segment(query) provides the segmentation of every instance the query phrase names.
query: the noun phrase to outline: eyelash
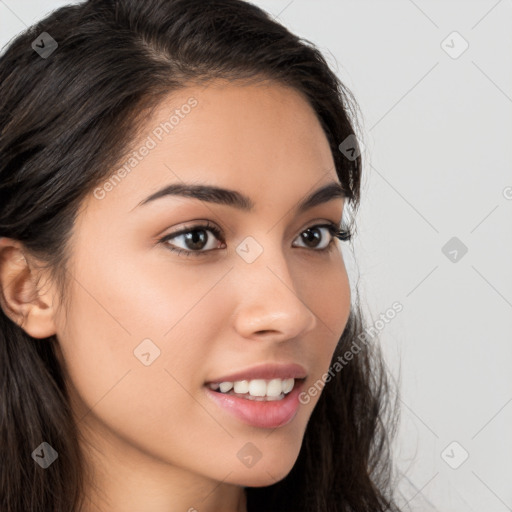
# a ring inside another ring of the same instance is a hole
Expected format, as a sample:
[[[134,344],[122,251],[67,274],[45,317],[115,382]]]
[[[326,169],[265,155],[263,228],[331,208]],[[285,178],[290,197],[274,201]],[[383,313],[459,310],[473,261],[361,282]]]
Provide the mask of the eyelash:
[[[158,243],[162,243],[167,245],[167,249],[176,253],[180,256],[191,256],[189,255],[200,256],[213,250],[201,251],[192,251],[173,247],[169,244],[166,244],[169,240],[184,234],[196,231],[209,231],[213,233],[217,239],[219,239],[224,243],[221,230],[208,222],[203,225],[195,225],[175,233],[168,234],[158,240]],[[339,226],[331,222],[314,225],[307,228],[302,232],[304,232],[310,229],[321,228],[327,228],[333,237],[328,246],[322,249],[311,249],[312,251],[322,253],[328,253],[334,249],[336,238],[343,241],[349,241],[352,237],[352,232],[348,229],[340,229]]]

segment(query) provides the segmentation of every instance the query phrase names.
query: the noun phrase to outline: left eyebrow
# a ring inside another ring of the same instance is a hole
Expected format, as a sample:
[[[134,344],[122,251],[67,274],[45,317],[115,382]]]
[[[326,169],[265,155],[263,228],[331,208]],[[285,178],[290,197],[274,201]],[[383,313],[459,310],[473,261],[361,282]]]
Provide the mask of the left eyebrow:
[[[167,196],[180,196],[193,198],[212,203],[230,206],[241,210],[251,212],[254,208],[254,202],[247,196],[237,191],[209,185],[187,184],[180,183],[169,185],[154,193],[137,205],[137,207]],[[346,198],[346,192],[340,183],[333,181],[316,190],[307,196],[297,205],[295,209],[298,213],[302,213],[311,208],[337,198]]]

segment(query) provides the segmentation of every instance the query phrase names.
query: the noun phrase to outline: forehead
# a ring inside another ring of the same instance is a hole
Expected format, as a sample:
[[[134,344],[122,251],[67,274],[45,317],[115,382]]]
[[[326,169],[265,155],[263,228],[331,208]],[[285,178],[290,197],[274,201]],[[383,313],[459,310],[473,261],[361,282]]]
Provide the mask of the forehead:
[[[117,203],[127,203],[120,207],[128,211],[162,186],[174,183],[194,182],[225,187],[238,190],[253,198],[254,202],[297,201],[301,195],[327,182],[338,181],[329,144],[314,111],[301,93],[292,88],[273,82],[252,83],[217,81],[201,85],[190,86],[168,95],[151,111],[138,131],[137,140],[131,144],[111,179],[107,197],[113,206]]]

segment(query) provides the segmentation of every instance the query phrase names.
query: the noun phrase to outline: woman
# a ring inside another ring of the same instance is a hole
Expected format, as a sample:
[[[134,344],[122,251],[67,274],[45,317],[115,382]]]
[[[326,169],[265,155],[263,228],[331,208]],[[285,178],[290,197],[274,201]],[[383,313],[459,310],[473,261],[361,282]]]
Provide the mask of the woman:
[[[345,209],[358,207],[362,163],[354,138],[355,102],[312,44],[296,37],[254,5],[238,0],[93,0],[59,9],[15,39],[0,59],[0,134],[1,434],[4,453],[1,471],[1,511],[9,511],[286,511],[397,511],[391,487],[389,397],[382,361],[369,343],[354,344],[365,332],[356,294],[352,297],[340,245],[350,238],[350,227],[342,223]]]

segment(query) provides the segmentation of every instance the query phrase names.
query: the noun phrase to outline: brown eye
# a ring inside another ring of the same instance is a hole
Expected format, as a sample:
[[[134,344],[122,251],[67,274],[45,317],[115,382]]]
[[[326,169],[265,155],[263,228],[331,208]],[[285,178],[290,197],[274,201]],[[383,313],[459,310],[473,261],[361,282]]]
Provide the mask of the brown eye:
[[[300,236],[302,240],[306,247],[318,250],[323,250],[327,248],[331,242],[329,238],[322,234],[322,229],[326,231],[333,236],[331,232],[332,229],[330,225],[324,225],[322,226],[313,226],[309,228],[302,232]],[[322,238],[327,240],[327,244],[324,244],[324,247],[317,248],[322,243]]]
[[[223,247],[215,247],[212,237],[207,234],[212,233],[217,240],[223,240],[221,230],[209,223],[205,225],[196,225],[165,236],[158,241],[165,244],[168,249],[181,255],[188,256],[192,255],[199,256]],[[328,224],[315,225],[308,228],[302,232],[299,236],[303,245],[299,248],[308,248],[316,252],[325,253],[335,248],[335,237],[344,240],[350,239],[350,233],[345,231],[339,231],[338,226],[333,223],[326,223]],[[182,247],[168,241],[173,240],[182,238]],[[330,235],[330,239],[326,236],[326,232]],[[208,247],[209,242],[211,246]]]
[[[210,242],[214,238],[221,239],[221,231],[213,225],[208,224],[206,225],[196,225],[165,236],[159,241],[166,244],[171,251],[173,251],[187,255],[200,255],[215,249],[215,245]],[[173,240],[182,238],[184,247],[176,247],[175,243],[169,243],[169,240]],[[211,233],[215,236],[213,237],[208,233]],[[208,247],[209,242],[211,246]]]

